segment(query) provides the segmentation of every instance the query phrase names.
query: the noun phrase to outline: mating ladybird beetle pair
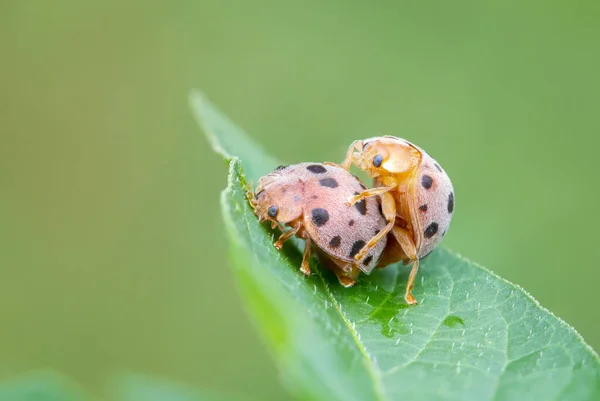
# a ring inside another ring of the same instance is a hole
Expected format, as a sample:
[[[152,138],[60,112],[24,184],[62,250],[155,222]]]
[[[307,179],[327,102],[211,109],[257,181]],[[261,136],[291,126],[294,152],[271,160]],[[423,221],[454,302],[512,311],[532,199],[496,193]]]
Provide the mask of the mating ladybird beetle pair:
[[[353,142],[341,166],[330,163],[306,163],[280,168],[259,180],[256,193],[249,194],[250,201],[260,221],[268,220],[283,232],[282,223],[293,227],[281,235],[275,245],[279,250],[283,242],[295,234],[307,240],[301,270],[306,274],[310,273],[308,259],[313,245],[322,257],[324,264],[335,272],[341,284],[347,287],[353,285],[360,271],[368,274],[376,267],[383,267],[395,262],[413,263],[406,288],[405,299],[408,304],[417,304],[411,292],[418,269],[419,261],[433,250],[448,230],[454,209],[454,192],[449,178],[437,162],[423,150],[406,140],[390,136],[382,136]],[[373,188],[368,189],[348,171],[352,163],[373,178]]]

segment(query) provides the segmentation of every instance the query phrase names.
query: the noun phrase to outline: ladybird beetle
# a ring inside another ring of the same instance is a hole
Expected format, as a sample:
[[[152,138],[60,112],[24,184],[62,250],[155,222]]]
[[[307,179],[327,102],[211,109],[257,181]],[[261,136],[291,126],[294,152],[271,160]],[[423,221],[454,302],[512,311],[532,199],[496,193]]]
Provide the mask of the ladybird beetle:
[[[360,258],[354,258],[366,244],[386,226],[386,221],[382,215],[379,202],[376,197],[370,197],[356,202],[351,206],[347,204],[348,197],[357,195],[367,188],[359,179],[338,165],[318,163],[302,163],[288,166],[281,166],[257,181],[256,192],[249,190],[248,195],[251,206],[261,222],[270,221],[273,229],[277,227],[283,232],[273,246],[280,250],[284,242],[295,235],[306,241],[300,270],[306,275],[310,274],[309,259],[311,250],[316,250],[327,268],[333,270],[341,284],[346,287],[352,286],[360,272],[370,273],[377,264],[386,244],[385,237],[365,251]],[[284,225],[292,227],[284,232]]]
[[[452,217],[455,203],[453,186],[447,174],[433,158],[420,148],[406,140],[391,136],[381,136],[353,142],[341,166],[348,170],[351,164],[355,164],[372,178],[374,188],[365,190],[358,195],[350,197],[349,205],[376,195],[380,195],[383,213],[387,222],[386,227],[365,246],[355,257],[360,258],[373,246],[389,232],[394,236],[398,244],[389,244],[380,263],[381,265],[401,260],[405,262],[414,261],[407,283],[405,299],[408,304],[416,304],[416,300],[411,292],[418,269],[419,260],[429,254],[441,240],[448,230]]]

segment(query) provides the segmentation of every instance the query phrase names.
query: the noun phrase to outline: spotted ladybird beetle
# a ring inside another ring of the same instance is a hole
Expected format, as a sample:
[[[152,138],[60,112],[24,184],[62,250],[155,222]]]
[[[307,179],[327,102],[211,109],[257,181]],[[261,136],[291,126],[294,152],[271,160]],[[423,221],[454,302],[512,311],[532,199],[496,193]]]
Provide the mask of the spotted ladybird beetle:
[[[301,163],[296,165],[280,166],[274,171],[258,180],[255,192],[249,190],[248,197],[255,213],[261,222],[270,221],[273,229],[277,227],[283,232],[273,246],[280,250],[284,242],[295,235],[305,240],[305,248],[300,269],[306,275],[310,274],[309,259],[311,250],[317,251],[326,267],[334,271],[340,283],[346,287],[352,286],[360,272],[370,273],[377,264],[386,244],[385,237],[363,252],[361,258],[355,258],[359,251],[386,226],[377,197],[370,197],[356,201],[351,207],[346,201],[350,196],[357,195],[368,188],[359,179],[337,164]],[[292,227],[285,232],[284,225]]]
[[[410,304],[416,304],[416,300],[411,292],[418,269],[419,260],[429,254],[441,240],[448,230],[453,214],[455,201],[453,187],[447,174],[433,158],[420,148],[406,140],[391,136],[382,136],[352,142],[342,166],[348,170],[353,163],[373,178],[373,188],[362,191],[360,194],[350,197],[348,204],[351,205],[377,195],[381,198],[382,210],[387,222],[386,227],[356,254],[356,258],[361,258],[374,246],[390,232],[397,241],[390,241],[379,265],[401,260],[406,263],[413,261],[405,293],[405,301]]]

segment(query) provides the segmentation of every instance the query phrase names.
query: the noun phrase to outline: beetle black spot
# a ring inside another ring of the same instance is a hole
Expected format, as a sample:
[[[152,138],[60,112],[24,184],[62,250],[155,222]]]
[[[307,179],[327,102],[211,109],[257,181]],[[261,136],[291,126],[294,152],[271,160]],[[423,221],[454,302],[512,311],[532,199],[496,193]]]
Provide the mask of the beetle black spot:
[[[321,174],[327,172],[327,170],[324,166],[315,164],[316,165],[310,165],[306,167],[309,171],[315,174]]]
[[[452,191],[450,194],[449,194],[447,207],[448,213],[452,213],[454,209],[454,196]]]
[[[318,199],[318,196],[316,195],[312,195],[312,197],[310,198],[314,199]]]
[[[351,219],[348,224],[349,226],[353,226],[355,222],[355,220],[353,219]]]
[[[379,154],[375,156],[373,160],[373,165],[376,167],[380,167],[382,163],[383,159],[383,157]]]
[[[426,212],[428,209],[428,205],[426,204],[422,204],[424,205],[419,206],[419,210],[424,211],[422,212]]]
[[[281,165],[277,167],[274,171],[279,171],[284,169],[288,167],[288,165]]]
[[[334,188],[338,187],[338,183],[335,179],[331,178],[324,178],[319,181],[321,186],[332,188]]]
[[[349,256],[351,258],[352,258],[365,246],[366,242],[362,240],[358,240],[353,243]]]
[[[322,226],[327,223],[328,219],[329,221],[329,216],[328,211],[322,208],[316,208],[311,211],[312,216],[312,220],[316,226]]]
[[[364,259],[363,264],[364,265],[366,266],[370,264],[373,259],[373,257],[374,256],[370,255],[368,256]]]
[[[341,244],[341,238],[338,234],[338,236],[334,236],[331,240],[330,239],[329,246],[333,248],[338,248]]]
[[[439,172],[443,172],[442,168],[436,163],[434,163],[434,165]]]
[[[354,204],[355,208],[359,211],[361,215],[366,215],[367,213],[367,208],[365,199],[362,199],[362,200]],[[353,194],[355,195],[359,195],[358,191]]]
[[[268,214],[271,218],[275,218],[277,215],[279,209],[278,206],[274,205],[268,208]]]
[[[432,238],[437,232],[439,227],[437,223],[433,222],[428,226],[427,227],[424,232],[424,236],[427,238]]]
[[[423,175],[421,179],[421,183],[424,188],[426,189],[430,189],[432,187],[433,181],[432,177],[428,175]]]

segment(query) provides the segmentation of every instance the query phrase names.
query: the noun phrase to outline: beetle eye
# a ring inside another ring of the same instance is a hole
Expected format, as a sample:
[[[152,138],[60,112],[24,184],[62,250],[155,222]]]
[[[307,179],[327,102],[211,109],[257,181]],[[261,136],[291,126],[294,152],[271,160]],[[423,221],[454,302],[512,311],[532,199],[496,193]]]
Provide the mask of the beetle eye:
[[[383,157],[379,154],[375,156],[373,160],[373,165],[376,167],[380,167],[382,163],[383,159]]]
[[[278,206],[274,205],[268,208],[268,214],[271,218],[275,218],[277,216],[278,210]]]

